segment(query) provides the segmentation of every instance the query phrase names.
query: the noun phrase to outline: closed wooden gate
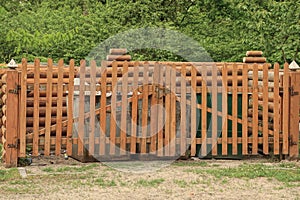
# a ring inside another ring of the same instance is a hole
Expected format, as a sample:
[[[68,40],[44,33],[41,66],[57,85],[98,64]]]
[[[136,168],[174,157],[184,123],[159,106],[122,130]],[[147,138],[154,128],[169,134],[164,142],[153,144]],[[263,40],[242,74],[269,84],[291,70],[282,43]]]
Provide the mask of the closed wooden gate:
[[[288,64],[284,64],[284,70],[279,69],[279,65],[275,64],[271,69],[269,64],[217,63],[143,62],[103,62],[97,66],[96,62],[81,61],[80,67],[75,67],[72,60],[68,66],[61,61],[55,66],[50,59],[46,65],[41,65],[37,59],[33,65],[28,65],[24,58],[21,68],[7,71],[7,90],[5,134],[3,134],[5,151],[4,159],[8,166],[15,166],[18,157],[24,157],[29,153],[36,156],[42,153],[47,156],[52,154],[59,155],[64,152],[82,161],[94,159],[104,160],[119,159],[177,158],[182,155],[203,157],[256,155],[261,154],[288,155],[294,158],[298,156],[299,125],[299,73],[288,71]]]

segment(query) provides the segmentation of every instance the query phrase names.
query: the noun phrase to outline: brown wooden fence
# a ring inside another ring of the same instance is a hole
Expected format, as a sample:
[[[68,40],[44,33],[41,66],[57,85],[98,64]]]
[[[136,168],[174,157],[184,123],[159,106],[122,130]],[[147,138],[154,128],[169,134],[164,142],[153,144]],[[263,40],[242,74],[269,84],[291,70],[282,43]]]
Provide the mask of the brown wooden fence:
[[[290,72],[286,63],[282,71],[277,63],[271,69],[269,64],[215,63],[135,62],[102,62],[99,68],[93,60],[87,65],[86,61],[82,61],[80,67],[75,67],[72,59],[67,67],[61,60],[55,67],[50,59],[45,67],[37,59],[33,65],[28,65],[24,58],[20,69],[7,71],[7,113],[12,113],[7,116],[5,142],[5,161],[8,166],[15,166],[18,157],[26,157],[26,147],[32,147],[32,157],[42,153],[47,156],[51,154],[60,155],[64,149],[69,155],[86,162],[90,157],[102,159],[120,159],[136,157],[172,158],[187,154],[194,156],[230,156],[257,155],[260,151],[264,154],[286,155],[292,158],[298,157],[299,125],[299,108],[300,76],[298,72]]]

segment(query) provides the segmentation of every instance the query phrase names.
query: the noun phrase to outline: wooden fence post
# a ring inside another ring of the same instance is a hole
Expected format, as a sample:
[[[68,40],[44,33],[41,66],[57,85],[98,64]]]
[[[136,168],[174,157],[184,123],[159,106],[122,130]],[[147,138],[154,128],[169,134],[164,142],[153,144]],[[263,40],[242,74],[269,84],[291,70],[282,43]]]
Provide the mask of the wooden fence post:
[[[300,89],[300,72],[290,72],[290,79],[291,83],[290,88],[290,101],[289,122],[289,159],[297,159],[299,155],[299,119]]]
[[[6,143],[4,147],[6,152],[5,159],[5,166],[8,167],[17,167],[18,157],[18,147],[19,143],[18,139],[19,123],[19,113],[18,107],[19,109],[19,97],[18,93],[20,88],[19,87],[19,80],[18,71],[16,70],[8,70],[7,73],[7,111],[6,132]]]

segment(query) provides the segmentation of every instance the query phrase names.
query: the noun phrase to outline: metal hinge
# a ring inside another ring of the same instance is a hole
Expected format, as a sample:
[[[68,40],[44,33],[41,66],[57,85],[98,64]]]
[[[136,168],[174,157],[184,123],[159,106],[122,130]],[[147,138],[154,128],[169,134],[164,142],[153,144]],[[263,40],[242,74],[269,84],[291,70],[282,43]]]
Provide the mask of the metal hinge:
[[[20,85],[16,85],[15,89],[11,89],[7,92],[14,94],[19,94],[19,90],[21,90],[21,86]]]
[[[17,149],[19,144],[19,139],[17,139],[15,143],[16,144],[7,144],[8,149],[9,148],[13,148]]]
[[[295,92],[293,87],[291,87],[293,86],[289,87],[290,96],[294,96],[299,94],[299,92]]]

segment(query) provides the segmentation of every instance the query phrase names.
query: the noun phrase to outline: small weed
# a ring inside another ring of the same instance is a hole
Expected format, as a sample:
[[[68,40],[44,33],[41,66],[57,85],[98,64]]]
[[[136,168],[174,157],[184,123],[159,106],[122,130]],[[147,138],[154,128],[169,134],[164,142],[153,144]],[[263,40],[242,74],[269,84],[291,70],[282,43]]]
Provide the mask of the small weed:
[[[159,179],[148,180],[142,179],[138,180],[136,184],[137,185],[145,187],[156,187],[160,184],[165,181],[163,178],[161,178]]]
[[[2,162],[3,151],[4,149],[2,148],[4,148],[2,143],[1,145],[0,143],[0,162]]]
[[[188,186],[188,183],[184,180],[174,180],[174,183],[178,185],[179,187],[184,188]]]
[[[47,167],[42,169],[43,172],[47,172],[50,173],[56,171],[51,167]]]
[[[6,181],[18,179],[20,178],[20,176],[19,172],[17,168],[10,168],[12,169],[8,169],[0,170],[0,182],[2,181]]]
[[[95,184],[96,184],[102,187],[110,187],[117,186],[116,182],[113,180],[108,181],[103,179],[104,178],[99,178],[95,180]]]
[[[69,167],[69,166],[57,168],[56,171],[57,172],[82,172],[87,171],[99,166],[99,165],[95,163],[93,164],[87,165],[79,167]]]

